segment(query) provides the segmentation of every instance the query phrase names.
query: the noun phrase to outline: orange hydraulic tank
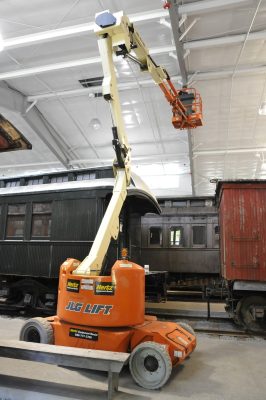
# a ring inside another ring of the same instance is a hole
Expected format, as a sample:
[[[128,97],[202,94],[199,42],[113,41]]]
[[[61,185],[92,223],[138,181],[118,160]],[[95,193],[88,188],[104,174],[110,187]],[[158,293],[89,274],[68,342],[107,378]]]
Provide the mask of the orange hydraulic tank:
[[[61,320],[72,324],[103,327],[121,327],[138,325],[144,323],[145,283],[145,274],[143,268],[127,260],[117,260],[111,270],[111,276],[101,276],[73,275],[72,271],[76,269],[80,262],[73,259],[69,259],[61,265],[60,272],[57,311],[57,317]]]

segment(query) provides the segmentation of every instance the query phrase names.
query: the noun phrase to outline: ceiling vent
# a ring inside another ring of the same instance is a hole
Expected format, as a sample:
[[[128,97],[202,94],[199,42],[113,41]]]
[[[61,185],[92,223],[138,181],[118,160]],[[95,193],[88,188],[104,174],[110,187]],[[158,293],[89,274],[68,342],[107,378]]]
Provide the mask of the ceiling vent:
[[[88,78],[79,80],[79,81],[83,88],[89,88],[98,87],[102,85],[103,77],[101,76],[102,77]],[[102,97],[102,92],[93,92],[95,93],[90,93],[90,97]]]
[[[79,80],[80,84],[85,88],[95,87],[96,86],[100,86],[102,85],[103,77],[102,75],[101,77],[89,78]]]

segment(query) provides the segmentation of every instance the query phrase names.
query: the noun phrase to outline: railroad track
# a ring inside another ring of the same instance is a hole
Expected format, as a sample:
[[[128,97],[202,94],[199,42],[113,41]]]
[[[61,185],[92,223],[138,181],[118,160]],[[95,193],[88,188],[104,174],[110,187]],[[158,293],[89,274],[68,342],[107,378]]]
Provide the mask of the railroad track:
[[[177,322],[182,321],[187,323],[192,326],[196,333],[205,334],[210,336],[221,337],[232,337],[244,339],[259,339],[266,340],[266,333],[264,335],[253,333],[248,332],[242,328],[238,326],[229,318],[227,313],[223,312],[211,312],[210,318],[207,318],[207,312],[202,310],[184,310],[172,309],[150,308],[146,308],[146,314],[151,315],[155,315],[160,319],[171,320]]]

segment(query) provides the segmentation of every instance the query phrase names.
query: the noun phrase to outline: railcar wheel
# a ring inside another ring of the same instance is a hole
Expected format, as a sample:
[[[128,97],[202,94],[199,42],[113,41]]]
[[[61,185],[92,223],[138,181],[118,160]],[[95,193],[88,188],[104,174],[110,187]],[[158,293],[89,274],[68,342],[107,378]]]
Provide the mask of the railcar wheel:
[[[245,327],[250,331],[254,332],[261,333],[265,332],[266,328],[266,297],[256,295],[252,295],[244,298],[241,302],[240,309],[240,317]]]
[[[50,344],[54,344],[54,336],[53,329],[50,323],[46,320],[42,318],[36,317],[38,318],[33,318],[27,321],[26,322],[22,327],[20,333],[20,340],[23,341],[39,343]]]
[[[144,342],[135,347],[130,356],[129,365],[130,371],[133,378],[138,385],[146,389],[157,389],[161,387],[166,383],[170,376],[172,369],[172,364],[171,359],[168,352],[164,346],[160,344],[153,342]]]
[[[189,324],[182,322],[178,322],[176,323],[182,327],[180,328],[182,328],[187,331],[194,336],[196,336],[196,334],[194,330]]]

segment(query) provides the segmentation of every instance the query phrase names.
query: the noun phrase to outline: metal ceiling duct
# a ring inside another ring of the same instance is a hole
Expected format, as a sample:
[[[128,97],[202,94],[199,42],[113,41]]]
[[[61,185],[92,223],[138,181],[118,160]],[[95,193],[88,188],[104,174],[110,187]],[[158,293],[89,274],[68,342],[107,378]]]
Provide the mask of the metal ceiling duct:
[[[0,114],[0,153],[5,152],[17,150],[23,150],[32,149],[32,146],[30,142],[23,136],[21,132],[16,129],[11,123]]]

